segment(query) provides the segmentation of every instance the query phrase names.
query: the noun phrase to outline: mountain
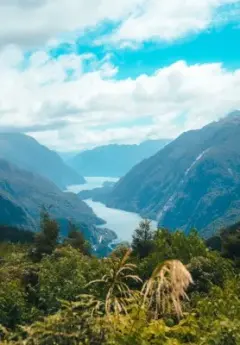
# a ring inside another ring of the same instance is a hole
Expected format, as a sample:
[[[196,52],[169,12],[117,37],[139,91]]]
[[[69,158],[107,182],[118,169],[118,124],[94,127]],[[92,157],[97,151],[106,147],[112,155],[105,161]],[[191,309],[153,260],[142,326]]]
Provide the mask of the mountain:
[[[91,150],[84,151],[77,155],[72,159],[68,162],[72,167],[83,174],[83,176],[100,176],[119,177],[124,175],[135,165],[144,159],[151,156],[157,152],[167,144],[170,140],[165,139],[163,140],[152,140],[146,141],[138,145],[110,145],[97,147]]]
[[[157,219],[160,225],[172,229],[181,228],[187,231],[192,227],[196,227],[204,236],[208,237],[218,228],[235,222],[240,219],[240,112],[236,112],[217,122],[212,123],[199,130],[194,130],[184,133],[153,156],[137,165],[124,177],[118,182],[107,198],[107,206],[113,207],[140,213],[146,217]]]
[[[82,201],[75,194],[67,192],[62,192],[55,184],[39,175],[23,170],[16,166],[4,160],[0,159],[0,224],[37,231],[39,226],[39,216],[42,206],[46,207],[54,218],[58,220],[61,225],[61,231],[62,235],[66,235],[68,220],[72,220],[74,223],[78,224],[88,239],[96,246],[100,238],[110,242],[115,238],[115,233],[102,228],[96,228],[96,225],[101,225],[105,223],[95,215],[90,207]]]
[[[63,161],[67,163],[77,155],[77,152],[61,152],[57,151],[57,154],[61,157]]]
[[[0,158],[5,159],[21,168],[41,175],[47,178],[63,189],[68,185],[75,184],[83,184],[86,180],[81,176],[69,166],[65,164],[58,154],[39,144],[36,140],[29,136],[18,133],[0,133]]]
[[[82,201],[83,200],[92,199],[93,201],[97,201],[106,202],[108,196],[112,191],[116,183],[115,182],[111,182],[107,181],[105,182],[104,182],[102,187],[100,187],[88,190],[83,190],[78,193],[78,195]],[[106,201],[105,199],[106,197]]]

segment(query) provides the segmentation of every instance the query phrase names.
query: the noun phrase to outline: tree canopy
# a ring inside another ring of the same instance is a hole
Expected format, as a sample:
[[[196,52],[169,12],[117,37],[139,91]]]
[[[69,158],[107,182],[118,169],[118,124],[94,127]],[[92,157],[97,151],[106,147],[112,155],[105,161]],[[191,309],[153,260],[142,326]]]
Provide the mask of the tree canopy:
[[[186,345],[240,345],[240,305],[239,252],[234,251],[238,244],[238,227],[220,233],[221,245],[217,250],[211,249],[205,241],[199,237],[197,231],[193,230],[187,235],[180,231],[170,232],[166,229],[150,230],[148,221],[142,222],[135,233],[130,247],[123,245],[119,247],[107,258],[96,258],[89,250],[87,243],[78,228],[70,224],[68,237],[63,241],[59,239],[58,225],[44,212],[41,218],[41,231],[37,234],[33,243],[17,243],[1,242],[0,247],[0,343],[7,345],[62,345],[136,345]]]

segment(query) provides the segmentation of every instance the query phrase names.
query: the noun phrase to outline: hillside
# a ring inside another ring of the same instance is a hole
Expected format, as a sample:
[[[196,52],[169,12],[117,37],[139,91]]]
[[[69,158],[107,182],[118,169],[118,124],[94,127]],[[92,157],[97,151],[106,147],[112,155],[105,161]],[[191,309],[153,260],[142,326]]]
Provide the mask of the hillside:
[[[63,189],[67,186],[73,184],[81,184],[85,182],[84,178],[63,162],[59,155],[55,152],[50,150],[46,147],[39,144],[36,140],[29,136],[18,133],[0,133],[0,158],[5,159],[21,168],[41,175],[47,178]]]
[[[205,236],[211,235],[216,228],[236,222],[240,217],[240,112],[236,112],[221,120],[210,124],[199,130],[193,130],[183,134],[155,155],[137,165],[123,178],[119,182],[108,197],[107,206],[138,212],[145,216],[158,220],[159,225],[173,229],[178,227],[188,231],[192,226],[202,231]]]
[[[100,187],[88,190],[83,190],[78,193],[78,195],[82,201],[83,200],[91,199],[94,201],[100,201],[104,203],[104,198],[107,198],[108,196],[112,191],[116,183],[107,181],[105,182],[104,182],[102,187]]]
[[[100,176],[119,177],[124,175],[135,165],[140,162],[144,159],[149,157],[153,155],[166,145],[170,140],[165,139],[163,140],[152,140],[146,141],[138,145],[112,145],[102,146],[89,150],[82,152],[73,158],[69,160],[69,164],[75,169],[85,176]]]
[[[0,159],[0,205],[1,209],[0,216],[0,224],[14,226],[36,231],[39,225],[39,217],[40,211],[43,205],[47,208],[52,216],[60,222],[62,235],[66,235],[66,230],[67,221],[71,220],[80,226],[85,235],[93,244],[97,244],[100,237],[110,241],[116,236],[110,231],[103,229],[98,229],[94,226],[105,223],[102,220],[96,217],[91,208],[82,201],[74,193],[64,193],[54,184],[48,180],[40,176],[21,169],[11,164],[4,160]]]

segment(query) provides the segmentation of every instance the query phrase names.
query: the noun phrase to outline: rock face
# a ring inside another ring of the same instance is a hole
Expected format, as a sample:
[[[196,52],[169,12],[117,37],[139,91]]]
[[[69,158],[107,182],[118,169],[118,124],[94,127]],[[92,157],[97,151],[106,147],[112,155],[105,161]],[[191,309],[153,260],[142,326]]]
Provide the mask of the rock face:
[[[104,240],[111,242],[115,237],[113,232],[102,229],[98,229],[95,225],[101,225],[105,222],[97,217],[89,206],[85,203],[76,195],[72,193],[64,193],[53,183],[39,175],[23,170],[12,164],[4,160],[0,159],[0,224],[4,225],[15,226],[19,228],[24,228],[30,230],[37,231],[39,226],[39,218],[41,207],[43,206],[49,209],[51,216],[58,220],[61,225],[61,234],[66,235],[68,220],[71,220],[79,225],[87,238],[95,245],[98,243],[99,238],[104,236]]]
[[[0,158],[5,159],[21,168],[41,175],[42,176],[47,178],[63,189],[67,186],[73,184],[81,184],[85,183],[84,178],[72,168],[65,164],[58,154],[41,145],[33,138],[23,134],[17,133],[0,133]]]
[[[98,147],[94,149],[82,152],[73,158],[69,160],[69,164],[77,171],[81,172],[85,176],[90,176],[92,177],[97,176],[120,177],[124,175],[135,165],[143,160],[143,159],[148,158],[157,152],[163,147],[171,140],[152,140],[146,141],[138,145],[110,145]]]
[[[155,155],[137,165],[123,178],[117,184],[106,200],[108,206],[141,213],[143,215],[158,220],[159,225],[173,229],[181,228],[187,231],[194,226],[206,236],[210,236],[217,228],[233,223],[240,219],[240,112],[236,112],[219,121],[212,123],[201,129],[187,132],[183,134],[165,147]]]

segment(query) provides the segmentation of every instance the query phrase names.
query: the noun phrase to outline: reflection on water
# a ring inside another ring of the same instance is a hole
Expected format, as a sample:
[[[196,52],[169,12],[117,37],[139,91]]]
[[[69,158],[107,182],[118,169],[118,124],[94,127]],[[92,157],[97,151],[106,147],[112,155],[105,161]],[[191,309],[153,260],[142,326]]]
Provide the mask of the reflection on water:
[[[133,232],[137,227],[142,219],[138,214],[124,211],[117,209],[107,207],[103,204],[99,202],[95,202],[91,200],[84,201],[91,207],[97,216],[105,220],[107,222],[104,226],[114,231],[117,235],[121,241],[131,241]],[[101,187],[105,181],[117,182],[118,179],[114,178],[102,177],[85,177],[87,184],[83,185],[68,186],[68,190],[76,193],[80,192],[82,190],[86,190]],[[156,226],[156,222],[152,220],[152,227],[155,228]]]

